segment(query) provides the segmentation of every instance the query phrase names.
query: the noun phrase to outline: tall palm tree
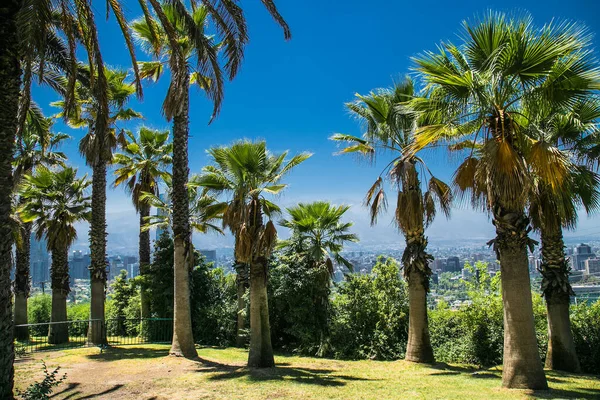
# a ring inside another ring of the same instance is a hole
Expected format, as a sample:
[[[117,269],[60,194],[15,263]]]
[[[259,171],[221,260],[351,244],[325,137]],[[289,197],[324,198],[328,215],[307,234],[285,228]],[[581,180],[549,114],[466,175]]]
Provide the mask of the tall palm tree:
[[[287,152],[275,156],[266,149],[266,142],[239,141],[228,147],[215,147],[207,151],[215,164],[203,168],[203,174],[197,179],[197,183],[205,188],[209,193],[224,194],[229,196],[223,219],[224,226],[234,231],[238,238],[235,249],[235,259],[250,265],[250,348],[248,362],[248,367],[273,367],[274,361],[271,341],[267,295],[267,274],[268,260],[276,241],[276,229],[271,217],[280,212],[278,206],[266,198],[264,194],[278,194],[288,185],[280,183],[283,177],[295,167],[311,156],[307,153],[298,154],[286,161]]]
[[[391,89],[382,89],[365,96],[357,95],[357,102],[347,104],[347,108],[362,122],[366,130],[362,138],[341,134],[333,135],[332,140],[348,143],[341,153],[358,153],[368,157],[373,157],[379,152],[394,152],[394,158],[384,169],[367,193],[365,201],[370,208],[371,224],[376,224],[378,215],[385,211],[387,204],[384,178],[390,179],[397,189],[397,201],[395,211],[395,222],[405,238],[406,245],[402,258],[404,274],[409,290],[409,336],[406,353],[406,360],[416,362],[429,363],[435,361],[429,333],[426,296],[429,290],[429,280],[432,273],[429,264],[433,258],[427,251],[427,238],[424,231],[434,219],[437,207],[448,217],[452,198],[450,188],[443,182],[432,175],[422,159],[415,154],[409,154],[408,150],[414,143],[416,130],[425,122],[406,106],[407,102],[415,97],[414,83],[408,78],[404,82],[397,84]],[[431,175],[425,187],[421,180],[423,174]]]
[[[15,135],[25,128],[25,114],[30,100],[30,90],[33,74],[37,73],[39,80],[43,81],[49,76],[56,76],[56,71],[46,67],[47,62],[59,66],[58,71],[67,72],[68,82],[64,89],[67,100],[71,98],[76,79],[81,78],[76,55],[79,43],[85,49],[89,59],[100,71],[104,69],[92,7],[90,0],[78,1],[67,0],[62,2],[23,0],[11,0],[0,9],[0,35],[2,39],[0,46],[0,85],[3,89],[0,99],[1,118],[0,123],[0,147],[3,151],[0,155],[0,191],[0,227],[9,230],[8,215],[10,191],[12,187],[10,165],[13,156]],[[0,310],[0,360],[0,397],[10,399],[14,397],[12,392],[14,375],[13,363],[14,353],[12,331],[12,305],[9,274],[11,262],[8,256],[11,246],[11,235],[0,230]],[[139,77],[133,43],[119,1],[108,1],[108,11],[112,11],[124,35],[134,66],[135,76]],[[89,80],[90,86],[102,100],[106,87],[102,74],[98,80]],[[67,51],[53,51],[54,45],[61,41],[57,29],[63,33],[68,42]],[[104,107],[97,120],[98,127],[101,132],[107,113]],[[141,85],[138,85],[138,92],[141,97]],[[61,64],[55,61],[62,59]]]
[[[572,168],[562,190],[557,193],[540,180],[534,180],[530,198],[529,211],[532,227],[541,233],[541,257],[542,291],[546,300],[548,319],[548,349],[545,362],[546,368],[562,370],[570,372],[580,372],[580,366],[574,343],[569,314],[570,296],[574,295],[569,280],[570,269],[564,250],[563,229],[573,229],[577,222],[577,209],[582,207],[589,213],[600,207],[599,176],[587,168],[590,163],[590,155],[583,143],[598,136],[597,121],[600,116],[600,100],[596,98],[588,98],[574,103],[565,108],[553,109],[541,106],[537,103],[533,104],[534,110],[527,110],[528,128],[533,136],[542,141],[567,150],[573,160],[584,162]]]
[[[491,241],[500,262],[504,311],[504,347],[503,386],[511,388],[545,389],[547,385],[537,347],[533,316],[527,250],[536,244],[529,237],[529,220],[525,211],[534,177],[556,193],[562,191],[571,166],[568,155],[550,143],[538,139],[530,134],[524,112],[534,103],[556,105],[565,104],[587,96],[600,86],[600,71],[588,52],[590,38],[578,24],[550,24],[538,29],[529,17],[510,18],[502,14],[491,14],[475,24],[465,23],[464,43],[458,46],[448,43],[443,44],[439,52],[420,55],[413,61],[429,95],[427,99],[420,99],[412,105],[436,122],[420,129],[415,142],[414,151],[435,142],[461,140],[466,149],[464,161],[456,171],[454,181],[459,191],[469,194],[473,205],[490,212],[496,229],[496,238]],[[471,151],[477,146],[478,152]]]
[[[21,73],[18,56],[19,48],[17,17],[24,0],[11,0],[4,3],[0,10],[0,87],[4,88],[0,92],[0,398],[13,399],[14,371],[14,332],[13,325],[11,280],[10,273],[12,266],[12,247],[13,243],[11,219],[12,198],[11,193],[13,185],[12,178],[12,161],[16,134],[18,123],[18,107],[21,82]]]
[[[104,339],[102,332],[102,327],[105,315],[105,289],[107,280],[106,229],[106,185],[107,165],[112,163],[113,152],[116,148],[120,140],[124,140],[121,132],[116,125],[118,121],[125,121],[141,117],[136,111],[126,108],[126,104],[136,90],[135,85],[131,82],[127,82],[127,72],[105,68],[103,74],[107,84],[107,98],[108,112],[106,121],[107,125],[102,127],[102,134],[99,134],[97,123],[103,104],[94,92],[82,84],[77,85],[72,107],[68,109],[67,99],[52,104],[64,110],[57,115],[65,118],[70,126],[76,128],[88,128],[87,134],[81,139],[79,146],[80,153],[84,156],[88,165],[92,167],[92,212],[89,237],[90,241],[90,259],[91,298],[89,340],[95,344],[100,344]]]
[[[48,249],[52,255],[51,273],[52,285],[52,303],[51,322],[60,322],[67,321],[67,309],[66,300],[69,292],[68,255],[69,247],[77,238],[76,230],[74,224],[79,221],[87,221],[90,217],[90,202],[86,190],[91,183],[86,177],[80,178],[76,177],[77,170],[72,168],[66,168],[56,171],[51,170],[44,166],[38,166],[33,175],[25,175],[19,195],[26,201],[18,210],[21,218],[24,222],[32,222],[38,238],[46,237]],[[51,324],[49,330],[48,342],[52,344],[56,344],[68,342],[68,328],[66,324]]]
[[[52,166],[65,166],[66,156],[61,152],[55,151],[62,141],[69,136],[59,133],[52,133],[51,128],[53,123],[52,119],[43,117],[40,110],[36,107],[31,107],[27,117],[26,124],[17,139],[17,149],[15,156],[13,177],[16,188],[20,183],[25,175],[31,175],[36,167],[41,165]],[[14,287],[15,295],[15,314],[14,321],[15,325],[27,324],[27,300],[29,296],[30,286],[30,237],[32,227],[31,223],[24,223],[20,225],[21,243],[15,250],[16,262],[15,283]],[[28,328],[15,329],[15,338],[19,340],[28,340]],[[19,207],[24,204],[25,199],[21,198],[17,201]]]
[[[139,252],[140,275],[144,277],[146,268],[150,263],[151,247],[149,231],[142,228],[150,214],[150,204],[141,200],[142,193],[146,192],[158,196],[160,179],[168,176],[167,169],[172,161],[172,145],[169,141],[169,131],[163,131],[153,130],[146,127],[140,127],[137,139],[131,132],[126,131],[126,138],[123,144],[123,152],[114,155],[113,163],[119,167],[114,173],[116,177],[114,186],[124,185],[131,194],[134,206],[140,217]],[[141,291],[142,317],[147,319],[149,310],[145,293],[145,289],[142,285]]]
[[[353,226],[352,222],[341,222],[341,219],[350,207],[345,205],[335,206],[325,201],[317,201],[310,203],[302,203],[286,209],[289,215],[289,219],[282,219],[279,224],[291,230],[292,234],[291,239],[279,241],[278,248],[290,248],[299,253],[306,254],[313,266],[326,265],[332,277],[334,272],[334,262],[352,271],[352,264],[340,254],[346,242],[359,242],[358,236],[347,231]]]
[[[162,109],[168,120],[173,120],[173,218],[175,281],[174,334],[170,353],[187,357],[197,357],[193,339],[190,310],[188,272],[191,266],[191,233],[189,225],[189,206],[186,186],[188,177],[189,83],[196,81],[214,104],[212,119],[218,115],[223,98],[224,70],[230,79],[234,78],[242,62],[245,46],[248,40],[246,22],[242,9],[234,2],[222,2],[217,5],[209,1],[203,1],[201,6],[192,1],[192,11],[188,10],[180,0],[174,0],[162,5],[158,0],[149,0],[158,22],[151,16],[148,10],[144,9],[145,27],[135,23],[138,37],[151,51],[157,60],[168,60],[172,80]],[[289,28],[277,10],[273,0],[262,0],[263,4],[278,24],[283,27],[285,39],[290,39]],[[209,20],[217,36],[209,36],[204,32]],[[145,76],[156,78],[161,74],[154,69],[146,69]],[[222,50],[222,58],[217,54]],[[189,62],[194,57],[195,63]]]

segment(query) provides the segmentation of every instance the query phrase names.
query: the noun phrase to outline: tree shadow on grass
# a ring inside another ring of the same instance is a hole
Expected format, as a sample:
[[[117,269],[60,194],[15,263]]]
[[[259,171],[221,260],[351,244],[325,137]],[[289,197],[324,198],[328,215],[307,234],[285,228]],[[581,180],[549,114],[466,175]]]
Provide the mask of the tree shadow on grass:
[[[56,392],[49,396],[51,398],[55,398],[72,390],[80,386],[80,383],[68,383],[65,388],[57,392]]]
[[[56,398],[59,396],[67,395],[62,399],[66,400],[83,400],[99,398],[105,398],[104,396],[108,395],[117,391],[125,385],[117,384],[109,388],[98,393],[90,394],[85,394],[78,390],[71,393],[68,393],[80,386],[80,383],[69,383],[66,388],[49,396],[51,398]]]
[[[100,351],[96,354],[86,355],[87,358],[98,361],[114,361],[124,359],[144,359],[164,357],[169,354],[169,348],[162,349],[158,349],[138,347],[110,347],[100,352]]]
[[[289,380],[298,383],[333,387],[346,385],[348,381],[365,381],[369,379],[337,374],[335,370],[329,369],[324,369],[300,367],[292,367],[288,365],[277,364],[274,368],[251,369],[244,366],[224,364],[200,358],[202,366],[196,371],[200,373],[214,373],[207,379],[215,381],[245,378],[255,382],[268,381]]]
[[[554,388],[549,389],[551,390],[543,391],[533,391],[535,398],[540,399],[572,399],[595,400],[600,399],[600,389],[586,388],[564,389]]]
[[[86,395],[79,397],[75,397],[82,393],[76,392],[64,398],[64,400],[70,399],[77,400],[83,400],[101,398],[107,398],[103,396],[108,395],[117,391],[125,385],[119,384],[117,384],[112,387],[98,393]],[[112,396],[108,398],[113,398]]]

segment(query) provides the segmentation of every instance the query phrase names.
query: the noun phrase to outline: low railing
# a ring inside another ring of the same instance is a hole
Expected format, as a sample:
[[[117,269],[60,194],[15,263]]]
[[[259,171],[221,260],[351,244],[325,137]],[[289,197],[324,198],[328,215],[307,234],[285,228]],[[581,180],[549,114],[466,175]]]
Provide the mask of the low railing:
[[[85,320],[28,324],[15,326],[15,332],[21,337],[28,337],[24,340],[15,339],[15,351],[17,355],[34,352],[65,349],[79,347],[111,345],[130,345],[156,343],[168,343],[172,340],[173,328],[173,320],[166,318],[124,319],[93,320]],[[94,343],[89,336],[91,326],[95,332],[97,325],[100,329],[101,337],[100,343]]]

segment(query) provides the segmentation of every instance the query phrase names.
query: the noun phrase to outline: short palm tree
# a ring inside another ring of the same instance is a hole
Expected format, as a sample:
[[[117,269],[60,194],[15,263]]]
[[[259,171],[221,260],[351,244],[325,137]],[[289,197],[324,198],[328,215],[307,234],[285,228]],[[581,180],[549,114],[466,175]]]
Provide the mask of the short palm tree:
[[[140,127],[137,138],[129,131],[125,132],[126,137],[122,147],[122,152],[114,155],[113,163],[118,167],[114,173],[116,177],[114,186],[124,185],[131,195],[134,206],[140,217],[139,252],[140,275],[144,276],[146,268],[150,263],[151,247],[149,230],[142,230],[142,226],[146,224],[146,220],[150,215],[150,204],[141,200],[142,193],[146,192],[158,196],[160,180],[168,176],[167,170],[172,161],[172,145],[169,141],[169,131],[163,131],[153,130],[146,127]],[[143,286],[141,290],[142,318],[148,317],[148,305]]]
[[[36,167],[41,165],[50,166],[65,166],[66,157],[63,152],[55,151],[62,141],[69,137],[64,134],[52,132],[51,128],[53,123],[51,118],[45,118],[37,107],[31,107],[27,117],[25,126],[18,136],[15,155],[13,176],[15,185],[17,189],[25,175],[31,175]],[[15,315],[14,319],[15,325],[28,324],[27,313],[27,300],[29,296],[30,286],[30,239],[32,223],[23,223],[20,227],[20,245],[16,246],[15,257],[16,266],[14,291],[15,297]],[[15,337],[20,340],[28,340],[28,328],[15,329]],[[17,207],[23,206],[25,199],[20,197],[17,201]]]
[[[345,205],[335,206],[325,201],[316,201],[311,203],[302,203],[286,209],[289,215],[289,219],[281,219],[280,225],[290,229],[292,234],[291,239],[279,241],[278,247],[292,249],[301,254],[305,254],[313,266],[325,265],[333,277],[334,271],[334,262],[352,271],[352,264],[340,254],[346,242],[359,242],[358,236],[349,232],[353,222],[342,222],[341,219],[350,207]]]
[[[216,147],[208,150],[214,164],[204,168],[201,176],[197,179],[197,183],[205,188],[208,193],[223,194],[228,196],[227,207],[223,219],[224,226],[228,227],[237,238],[235,248],[235,259],[240,262],[249,264],[250,284],[250,348],[248,362],[248,367],[272,367],[274,363],[270,332],[267,292],[267,277],[268,259],[275,245],[276,239],[276,228],[271,218],[280,211],[278,206],[266,198],[264,194],[279,194],[287,185],[281,183],[282,178],[295,167],[311,156],[307,153],[299,154],[286,161],[287,152],[275,156],[267,150],[265,142],[239,141],[228,147]]]
[[[162,60],[168,60],[171,76],[171,83],[163,105],[163,111],[168,120],[173,120],[173,216],[175,287],[174,335],[170,353],[191,358],[197,356],[194,344],[190,313],[188,271],[191,266],[191,231],[189,225],[189,207],[186,187],[188,176],[189,94],[190,82],[198,82],[214,106],[211,120],[216,117],[221,107],[224,91],[224,71],[231,80],[237,75],[248,39],[246,21],[242,10],[236,3],[228,1],[218,5],[207,1],[199,5],[192,1],[192,10],[188,10],[180,0],[162,3],[157,0],[149,0],[156,17],[152,16],[148,9],[144,9],[145,23],[134,22],[134,28],[139,39],[154,56],[159,63],[142,65],[146,77],[157,79],[162,69]],[[279,25],[283,27],[286,40],[291,37],[288,26],[277,10],[273,0],[262,0],[263,4]],[[207,35],[206,30],[209,20],[215,31],[215,35]]]
[[[68,253],[70,245],[76,240],[77,236],[75,226],[76,222],[89,220],[91,203],[86,191],[91,182],[85,177],[77,178],[77,170],[69,167],[54,171],[44,166],[39,166],[32,175],[25,175],[20,190],[20,196],[24,199],[24,203],[18,211],[23,222],[33,222],[33,228],[38,238],[45,237],[52,256],[51,272],[52,288],[52,303],[51,322],[60,322],[67,321],[67,311],[66,300],[70,289],[69,284]],[[55,344],[69,342],[68,329],[67,324],[51,324],[49,330],[48,343]]]
[[[112,162],[113,153],[123,136],[116,125],[120,121],[125,121],[142,117],[138,112],[126,107],[126,103],[137,92],[134,83],[127,81],[127,72],[104,68],[104,75],[108,88],[107,92],[108,112],[106,121],[107,125],[103,127],[101,133],[97,128],[97,123],[103,104],[94,92],[78,82],[71,109],[68,108],[68,99],[52,103],[64,110],[57,115],[65,118],[71,127],[80,128],[87,128],[87,133],[81,140],[79,144],[80,153],[84,156],[87,164],[92,167],[92,214],[90,226],[90,261],[91,295],[90,318],[95,321],[104,320],[105,314],[105,289],[107,280],[106,227],[106,187],[107,165]],[[104,340],[101,330],[102,323],[90,322],[89,338],[92,343],[99,344]]]
[[[302,203],[286,209],[290,218],[280,220],[280,225],[291,229],[291,239],[279,241],[277,247],[285,252],[300,255],[306,261],[301,263],[314,270],[314,277],[315,283],[323,288],[323,290],[311,292],[310,298],[314,312],[324,317],[313,334],[321,339],[316,354],[323,355],[327,350],[329,333],[327,324],[331,308],[329,296],[331,289],[331,281],[334,276],[334,263],[352,272],[353,268],[352,264],[340,254],[345,244],[359,241],[358,237],[349,231],[353,224],[352,222],[341,222],[342,217],[350,207],[345,205],[336,206],[324,201],[317,201],[310,203]]]
[[[580,366],[572,334],[569,309],[570,297],[573,293],[569,280],[570,269],[564,250],[563,229],[573,229],[577,222],[577,210],[582,207],[589,213],[598,209],[600,205],[599,176],[586,167],[595,161],[581,144],[598,135],[596,122],[600,116],[600,100],[596,98],[588,98],[558,109],[545,108],[538,103],[533,104],[534,110],[527,110],[528,128],[537,139],[569,150],[572,160],[584,162],[572,168],[561,191],[556,192],[541,180],[534,180],[529,202],[529,213],[532,225],[541,235],[541,257],[542,291],[546,300],[548,319],[548,348],[545,364],[546,368],[580,373]]]
[[[434,219],[437,207],[448,217],[452,198],[450,189],[445,183],[433,176],[421,158],[414,154],[409,154],[408,149],[414,144],[414,134],[423,121],[405,105],[416,96],[413,82],[408,78],[391,89],[378,90],[367,96],[358,95],[358,101],[346,104],[350,112],[362,122],[366,130],[362,138],[340,134],[334,135],[331,139],[349,144],[340,152],[345,153],[358,153],[368,157],[374,157],[377,153],[394,152],[394,158],[385,168],[367,193],[365,202],[370,207],[371,223],[376,224],[378,215],[386,209],[385,178],[391,179],[397,189],[397,201],[395,211],[395,222],[405,238],[406,245],[402,258],[404,276],[408,283],[409,293],[409,336],[406,354],[407,361],[430,363],[434,361],[434,356],[430,341],[427,313],[426,297],[429,290],[429,280],[432,273],[429,264],[433,258],[427,251],[427,238],[424,230]],[[423,185],[419,171],[430,175],[427,185]]]
[[[413,151],[436,142],[457,140],[465,149],[465,159],[456,172],[454,180],[459,192],[468,193],[474,206],[490,212],[496,229],[496,238],[491,242],[500,261],[504,310],[504,347],[503,386],[511,388],[546,389],[547,385],[539,355],[534,327],[527,250],[535,244],[529,237],[529,220],[525,211],[534,181],[538,180],[555,193],[562,192],[571,167],[569,156],[555,146],[532,135],[527,126],[526,110],[535,108],[533,104],[549,104],[550,108],[584,98],[600,87],[600,71],[587,50],[590,44],[589,37],[577,24],[550,24],[537,29],[530,18],[510,18],[502,14],[491,14],[474,24],[465,23],[464,41],[460,46],[444,43],[438,53],[426,53],[415,58],[416,68],[426,87],[428,98],[415,100],[413,107],[429,117],[432,123],[419,129]]]

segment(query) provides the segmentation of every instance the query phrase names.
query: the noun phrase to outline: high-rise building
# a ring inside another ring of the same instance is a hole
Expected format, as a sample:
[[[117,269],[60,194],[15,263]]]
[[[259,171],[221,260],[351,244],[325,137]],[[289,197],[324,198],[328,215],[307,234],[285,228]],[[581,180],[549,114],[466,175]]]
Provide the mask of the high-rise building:
[[[585,261],[589,259],[596,258],[596,256],[591,250],[590,246],[583,243],[576,247],[574,254],[569,257],[570,262],[573,270],[579,270],[577,271],[585,270],[586,266],[585,265]]]
[[[139,275],[139,268],[138,257],[129,255],[122,257],[122,259],[123,263],[128,275],[128,278],[133,278]]]
[[[36,235],[32,232],[30,239],[31,246],[30,249],[30,267],[32,283],[33,285],[37,285],[42,282],[47,282],[50,278],[50,259],[47,248],[47,241],[43,238],[37,241]]]
[[[205,258],[207,263],[208,262],[216,262],[217,260],[216,250],[199,250],[199,251]]]
[[[71,279],[90,279],[89,269],[90,263],[91,262],[89,254],[83,254],[81,250],[77,250],[72,252],[72,254],[69,260],[69,274]]]
[[[446,261],[447,260],[443,259],[435,258],[431,264],[430,268],[435,272],[443,272],[445,271]]]
[[[109,259],[109,273],[108,280],[112,280],[117,277],[120,273],[121,270],[126,270],[125,266],[120,256],[114,256],[110,258]]]
[[[600,259],[598,258],[590,258],[584,261],[585,269],[585,275],[596,274],[600,273]]]
[[[452,257],[448,257],[446,261],[446,265],[445,272],[461,272],[462,268],[461,267],[460,260],[458,257],[454,256]]]

